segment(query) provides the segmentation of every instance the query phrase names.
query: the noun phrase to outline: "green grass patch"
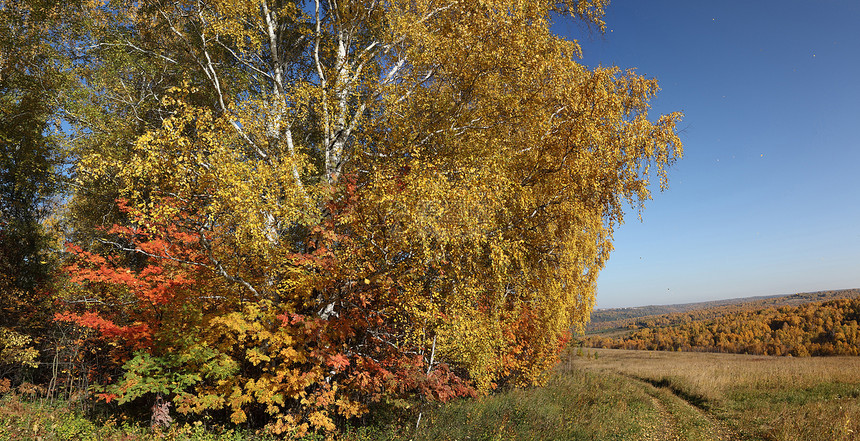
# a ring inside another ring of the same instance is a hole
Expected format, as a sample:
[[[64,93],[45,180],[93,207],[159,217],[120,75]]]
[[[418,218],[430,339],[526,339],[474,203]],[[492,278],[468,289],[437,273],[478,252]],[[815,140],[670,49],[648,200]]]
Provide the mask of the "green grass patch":
[[[147,424],[130,421],[120,421],[113,417],[102,417],[87,415],[72,403],[59,401],[52,403],[46,400],[32,399],[24,399],[10,393],[0,398],[0,441],[23,440],[57,441],[80,440],[129,441],[158,439],[172,441],[261,441],[271,439],[254,434],[227,428],[207,426],[201,423],[179,424],[162,431],[152,431]]]
[[[600,375],[578,370],[574,370],[554,377],[545,387],[511,390],[475,400],[453,403],[434,409],[424,417],[414,439],[421,440],[618,440],[642,439],[658,423],[660,416],[653,406],[651,397],[639,386],[618,375]]]
[[[857,423],[860,419],[860,384],[836,382],[824,382],[808,387],[757,388],[751,387],[734,387],[728,394],[724,414],[727,419],[733,421],[741,439],[748,440],[860,440],[860,434],[856,433]]]

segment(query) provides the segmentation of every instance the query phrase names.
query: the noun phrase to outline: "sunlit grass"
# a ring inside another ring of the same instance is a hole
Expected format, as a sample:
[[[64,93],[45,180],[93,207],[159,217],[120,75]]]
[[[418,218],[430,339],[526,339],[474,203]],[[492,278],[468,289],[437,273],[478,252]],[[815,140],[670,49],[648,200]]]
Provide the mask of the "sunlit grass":
[[[509,391],[472,401],[464,401],[441,407],[433,411],[419,429],[415,440],[491,440],[526,440],[531,439],[554,440],[614,440],[645,439],[659,424],[660,415],[652,405],[652,400],[642,387],[615,375],[597,375],[577,369],[555,377],[544,387]]]
[[[574,368],[598,372],[618,373],[664,386],[698,406],[727,426],[734,434],[734,438],[744,440],[860,440],[860,357],[768,357],[730,354],[659,352],[644,351],[598,350],[599,358],[574,357],[570,362]]]

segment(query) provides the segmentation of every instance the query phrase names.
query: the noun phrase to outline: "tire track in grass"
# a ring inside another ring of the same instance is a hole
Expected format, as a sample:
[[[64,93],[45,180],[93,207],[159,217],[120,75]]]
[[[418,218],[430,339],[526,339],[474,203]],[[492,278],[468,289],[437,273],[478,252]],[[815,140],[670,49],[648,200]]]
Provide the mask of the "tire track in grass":
[[[664,404],[657,397],[651,395],[652,405],[657,411],[660,417],[659,425],[656,429],[660,432],[651,434],[651,440],[668,441],[680,440],[679,434],[675,431],[675,427],[672,422],[673,418],[670,412],[666,408]]]
[[[650,439],[672,441],[729,441],[736,439],[726,427],[703,409],[704,402],[674,389],[668,383],[641,378],[627,374],[616,372],[615,373],[642,387],[644,392],[651,397],[653,406],[662,419],[661,424],[654,428],[658,433],[653,433]]]
[[[674,432],[672,440],[712,440],[729,441],[734,439],[724,425],[707,413],[703,407],[704,401],[696,397],[690,397],[682,392],[677,390],[665,381],[659,382],[628,375],[623,375],[641,384],[654,399],[659,401],[671,419],[671,424]]]

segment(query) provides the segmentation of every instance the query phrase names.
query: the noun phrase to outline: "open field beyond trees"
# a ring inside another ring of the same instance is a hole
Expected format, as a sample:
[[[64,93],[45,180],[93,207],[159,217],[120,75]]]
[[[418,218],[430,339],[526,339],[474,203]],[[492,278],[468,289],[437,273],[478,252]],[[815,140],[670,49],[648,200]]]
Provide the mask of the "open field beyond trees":
[[[472,404],[449,405],[436,412],[418,439],[550,439],[613,440],[857,440],[860,426],[860,359],[851,357],[770,357],[730,354],[660,352],[598,349],[586,350],[579,357],[574,350],[559,367],[556,375],[546,387],[497,395]]]

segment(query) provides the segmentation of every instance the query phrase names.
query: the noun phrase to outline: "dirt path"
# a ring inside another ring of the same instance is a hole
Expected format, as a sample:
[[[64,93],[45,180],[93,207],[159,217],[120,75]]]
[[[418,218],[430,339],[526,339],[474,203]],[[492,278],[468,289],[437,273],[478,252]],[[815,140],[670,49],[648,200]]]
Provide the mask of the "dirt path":
[[[620,374],[641,386],[646,393],[651,397],[652,405],[661,417],[661,422],[656,428],[650,439],[671,441],[696,440],[730,441],[736,439],[724,425],[706,412],[695,402],[676,392],[672,388],[630,375]]]
[[[655,396],[651,396],[652,406],[657,409],[661,417],[660,420],[660,426],[656,427],[654,432],[651,437],[654,440],[667,441],[672,440],[672,441],[681,439],[675,428],[673,421],[674,419],[671,413],[666,408],[662,401]]]
[[[701,408],[701,404],[684,396],[671,388],[665,385],[619,372],[615,372],[641,387],[643,391],[651,397],[651,405],[660,417],[659,423],[651,427],[652,431],[648,439],[654,441],[730,441],[736,439],[724,424],[709,414]]]

